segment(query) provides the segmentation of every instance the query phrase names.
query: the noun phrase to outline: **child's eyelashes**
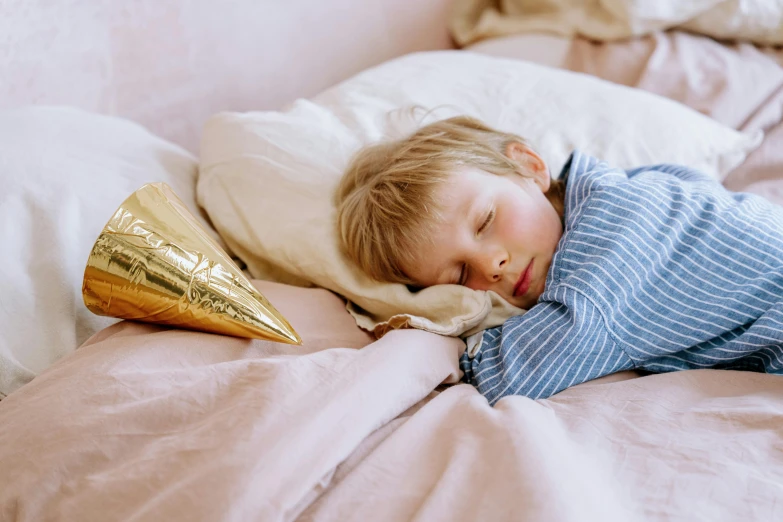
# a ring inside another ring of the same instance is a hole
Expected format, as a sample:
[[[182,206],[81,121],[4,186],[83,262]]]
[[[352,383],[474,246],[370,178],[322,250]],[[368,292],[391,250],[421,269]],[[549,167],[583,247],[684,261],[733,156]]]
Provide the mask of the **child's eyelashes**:
[[[476,234],[480,234],[486,230],[492,222],[495,216],[495,210],[496,209],[492,208],[487,215],[487,216],[480,227],[479,228]]]
[[[484,219],[482,223],[478,229],[476,233],[477,236],[486,231],[493,221],[495,217],[495,208],[491,208]],[[459,276],[455,284],[462,285],[464,286],[466,284],[468,276],[468,268],[467,264],[462,263]]]

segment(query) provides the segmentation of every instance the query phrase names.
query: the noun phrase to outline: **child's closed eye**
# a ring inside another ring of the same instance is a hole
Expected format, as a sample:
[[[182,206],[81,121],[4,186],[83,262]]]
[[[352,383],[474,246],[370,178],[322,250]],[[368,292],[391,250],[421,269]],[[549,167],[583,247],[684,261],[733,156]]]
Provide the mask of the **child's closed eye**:
[[[480,234],[486,230],[491,224],[495,216],[495,208],[491,208],[485,219],[482,223],[477,232],[477,234]]]
[[[457,282],[458,285],[465,285],[467,281],[468,268],[466,264],[462,264],[460,273],[459,278]]]
[[[478,229],[476,234],[477,236],[486,231],[493,221],[495,216],[495,208],[491,208],[487,214],[487,215]],[[467,264],[462,264],[460,272],[458,279],[455,284],[462,285],[464,286],[466,284],[468,276],[468,268]]]

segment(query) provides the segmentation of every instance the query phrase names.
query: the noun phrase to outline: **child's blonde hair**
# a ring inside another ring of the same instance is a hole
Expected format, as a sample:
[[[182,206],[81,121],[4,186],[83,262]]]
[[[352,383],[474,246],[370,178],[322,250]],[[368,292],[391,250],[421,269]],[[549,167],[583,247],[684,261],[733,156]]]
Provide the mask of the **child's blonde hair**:
[[[430,238],[431,229],[441,220],[439,202],[435,200],[435,191],[458,167],[474,167],[498,175],[519,174],[519,165],[504,153],[511,142],[526,143],[521,137],[492,129],[473,117],[459,116],[426,125],[408,137],[394,141],[383,142],[363,148],[352,160],[338,188],[336,195],[339,234],[344,253],[374,280],[414,285],[402,267],[417,262],[416,253]]]

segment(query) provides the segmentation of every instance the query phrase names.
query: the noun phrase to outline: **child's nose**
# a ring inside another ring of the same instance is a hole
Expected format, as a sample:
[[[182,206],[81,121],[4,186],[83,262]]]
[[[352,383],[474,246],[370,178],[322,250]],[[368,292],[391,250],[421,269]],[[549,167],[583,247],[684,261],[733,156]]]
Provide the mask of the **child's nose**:
[[[498,252],[491,256],[487,256],[485,263],[485,273],[488,280],[492,282],[496,282],[502,279],[502,274],[508,259],[505,253]]]

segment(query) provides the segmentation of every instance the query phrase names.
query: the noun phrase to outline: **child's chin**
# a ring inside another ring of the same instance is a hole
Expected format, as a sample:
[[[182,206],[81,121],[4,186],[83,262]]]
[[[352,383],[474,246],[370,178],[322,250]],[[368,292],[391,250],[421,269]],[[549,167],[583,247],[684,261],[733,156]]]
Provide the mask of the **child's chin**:
[[[529,292],[522,296],[515,298],[515,302],[511,303],[518,307],[525,310],[529,309],[537,303],[541,293],[535,293]]]
[[[525,309],[529,307],[527,300],[524,296],[512,296],[506,299],[510,304],[518,308]]]

